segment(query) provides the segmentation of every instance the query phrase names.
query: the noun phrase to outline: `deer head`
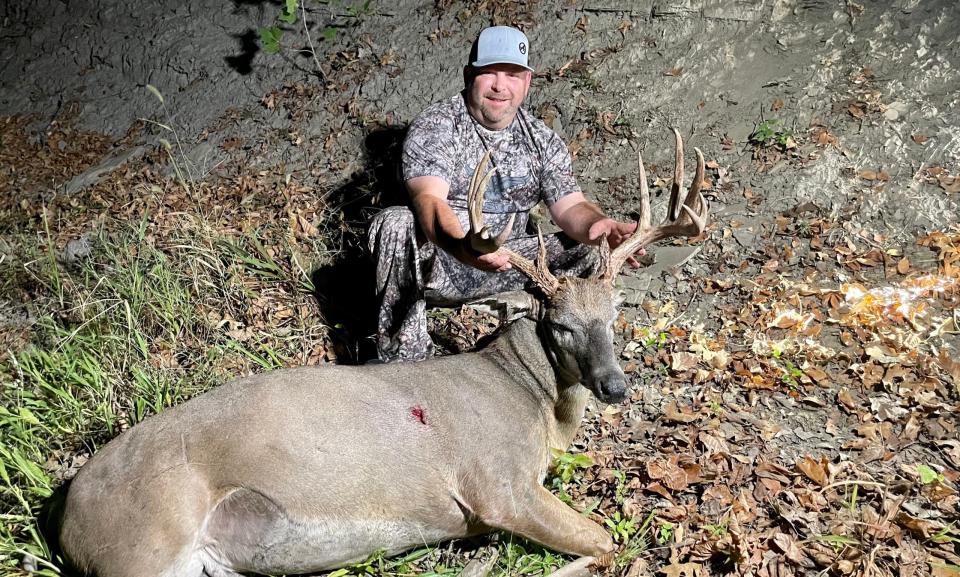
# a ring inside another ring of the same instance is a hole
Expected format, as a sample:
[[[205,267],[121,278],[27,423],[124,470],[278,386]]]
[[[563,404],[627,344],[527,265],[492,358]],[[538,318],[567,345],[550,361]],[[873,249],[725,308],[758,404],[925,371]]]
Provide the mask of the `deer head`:
[[[674,176],[667,215],[663,223],[655,227],[651,226],[650,199],[642,157],[638,154],[641,201],[636,232],[612,251],[604,237],[599,240],[599,272],[590,278],[555,277],[548,268],[545,243],[539,230],[539,253],[533,261],[504,246],[512,225],[512,219],[501,233],[494,235],[483,223],[483,193],[493,171],[488,171],[489,153],[483,157],[474,174],[468,194],[470,230],[467,234],[474,249],[483,252],[501,251],[507,253],[511,265],[530,278],[539,293],[541,338],[562,380],[568,384],[581,383],[603,402],[620,402],[626,395],[627,383],[613,348],[613,326],[620,300],[614,285],[624,263],[641,248],[670,237],[701,235],[706,225],[708,214],[707,203],[700,192],[704,170],[704,160],[701,151],[695,148],[697,163],[694,179],[681,205],[679,200],[683,179],[683,143],[679,132],[674,129],[676,148]]]

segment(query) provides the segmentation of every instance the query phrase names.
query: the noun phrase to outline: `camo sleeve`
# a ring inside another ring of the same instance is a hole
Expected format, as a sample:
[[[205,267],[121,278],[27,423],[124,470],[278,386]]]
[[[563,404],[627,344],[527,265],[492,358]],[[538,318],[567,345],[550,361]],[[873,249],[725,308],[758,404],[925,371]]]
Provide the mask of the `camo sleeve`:
[[[421,176],[437,176],[449,183],[453,183],[456,138],[454,134],[454,120],[447,109],[446,102],[426,108],[413,122],[403,143],[402,160],[403,177],[405,181]],[[447,143],[439,146],[438,143]]]
[[[540,180],[541,184],[541,199],[550,207],[561,198],[566,195],[580,190],[573,173],[572,160],[566,145],[556,133],[550,130],[544,143],[543,149],[544,153],[542,171]]]

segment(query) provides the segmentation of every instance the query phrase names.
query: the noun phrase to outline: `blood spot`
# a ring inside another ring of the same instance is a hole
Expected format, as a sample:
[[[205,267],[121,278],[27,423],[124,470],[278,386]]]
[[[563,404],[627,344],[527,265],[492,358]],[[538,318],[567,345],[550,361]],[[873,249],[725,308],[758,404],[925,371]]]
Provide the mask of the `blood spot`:
[[[425,411],[420,405],[416,405],[410,408],[410,414],[423,425],[427,425]]]

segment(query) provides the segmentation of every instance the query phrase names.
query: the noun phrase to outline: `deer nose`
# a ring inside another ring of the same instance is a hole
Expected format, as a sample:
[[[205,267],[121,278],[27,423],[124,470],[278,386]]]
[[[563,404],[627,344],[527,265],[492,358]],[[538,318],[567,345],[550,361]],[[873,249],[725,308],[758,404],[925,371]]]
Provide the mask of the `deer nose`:
[[[608,403],[620,403],[625,399],[628,387],[626,379],[623,373],[611,373],[604,375],[597,379],[595,391],[599,400]]]

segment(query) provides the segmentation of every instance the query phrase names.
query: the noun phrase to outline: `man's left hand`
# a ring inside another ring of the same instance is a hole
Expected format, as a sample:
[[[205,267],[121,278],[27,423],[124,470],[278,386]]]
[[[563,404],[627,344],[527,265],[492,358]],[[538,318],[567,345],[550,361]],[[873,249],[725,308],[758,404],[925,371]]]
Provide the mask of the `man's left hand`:
[[[636,229],[637,224],[621,222],[608,218],[601,218],[591,225],[588,232],[588,237],[590,241],[595,242],[599,241],[600,237],[605,234],[607,235],[607,241],[611,249],[615,249],[632,235]],[[636,268],[640,266],[638,262],[631,256],[627,261],[632,267]],[[642,256],[646,254],[646,250],[642,247],[633,253],[637,256]]]

